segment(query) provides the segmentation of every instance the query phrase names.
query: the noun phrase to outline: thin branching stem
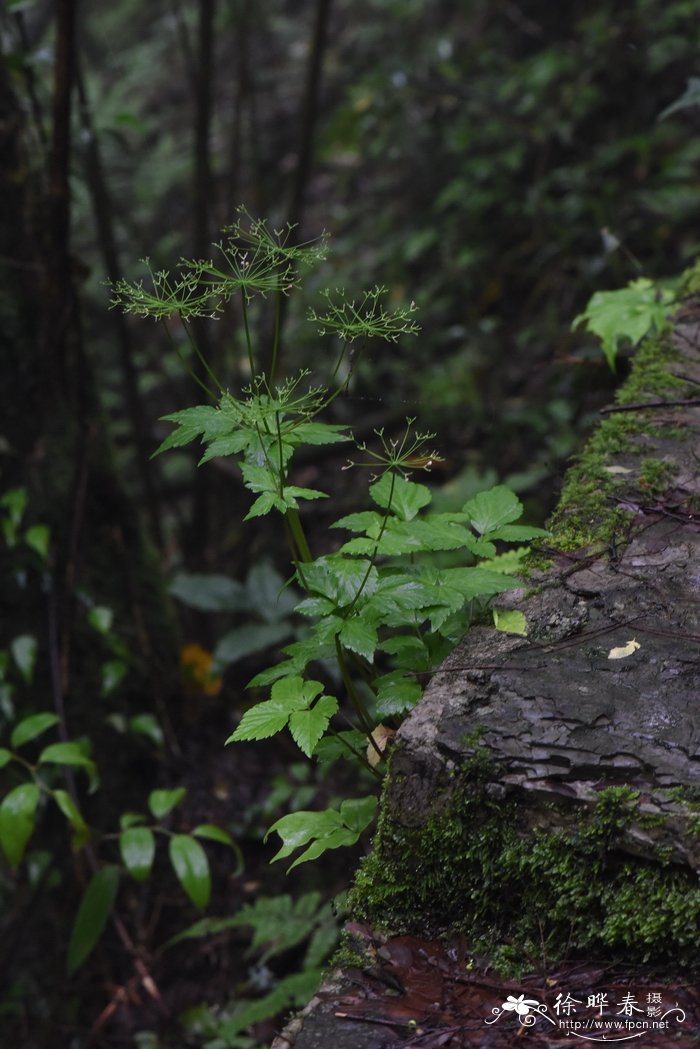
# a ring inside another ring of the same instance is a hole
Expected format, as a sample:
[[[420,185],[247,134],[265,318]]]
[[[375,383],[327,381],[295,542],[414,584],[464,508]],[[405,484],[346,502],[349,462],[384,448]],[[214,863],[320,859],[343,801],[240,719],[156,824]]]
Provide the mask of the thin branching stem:
[[[209,365],[204,355],[201,351],[197,342],[187,322],[184,317],[180,316],[181,322],[190,344],[203,367],[218,389],[219,393],[223,393],[223,387],[218,378]]]
[[[379,756],[379,760],[383,760],[383,755],[373,735],[373,728],[364,703],[357,691],[348,670],[344,650],[337,634],[335,640],[336,658],[348,697],[360,721],[363,731]]]
[[[161,320],[162,325],[171,346],[181,362],[185,370],[195,382],[206,394],[212,401],[217,402],[218,398],[217,394],[209,388],[190,366],[184,357],[171,332],[168,325],[168,318],[164,317]]]
[[[241,296],[242,308],[242,315],[247,353],[251,377],[254,377],[256,372],[251,335],[249,324],[247,297],[244,289]]]
[[[276,379],[278,361],[282,314],[282,306],[283,298],[282,293],[278,293],[276,299],[275,308],[274,323],[273,342],[269,376],[269,385],[271,389]]]

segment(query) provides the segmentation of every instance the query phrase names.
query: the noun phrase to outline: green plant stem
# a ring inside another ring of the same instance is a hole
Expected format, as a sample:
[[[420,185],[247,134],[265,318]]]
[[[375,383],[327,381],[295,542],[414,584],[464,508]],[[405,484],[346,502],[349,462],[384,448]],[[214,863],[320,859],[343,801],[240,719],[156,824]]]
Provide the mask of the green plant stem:
[[[217,402],[219,397],[211,390],[206,385],[198,375],[193,370],[189,365],[183,356],[170,331],[167,322],[167,318],[162,318],[161,322],[167,338],[172,348],[181,362],[185,370],[195,382],[206,394],[212,401]]]
[[[298,555],[299,560],[303,563],[308,563],[314,560],[301,522],[298,509],[288,508],[284,515],[290,529]]]
[[[386,509],[375,545],[366,572],[358,589],[352,601],[344,613],[343,618],[347,619],[355,606],[367,582],[371,571],[375,564],[378,554],[379,546],[389,518],[395,485],[396,474],[392,472],[391,477],[391,483],[388,501]]]
[[[356,352],[350,366],[347,376],[342,382],[318,410],[319,411],[323,410],[329,407],[338,396],[345,392],[358,366],[365,347],[365,343],[363,343]],[[334,376],[339,366],[342,355],[333,374]]]
[[[247,301],[245,290],[241,294],[242,310],[242,315],[246,344],[247,353],[250,370],[251,378],[254,378],[256,371],[252,345],[252,341],[249,324]]]
[[[381,775],[369,762],[364,754],[363,754],[343,737],[341,733],[337,732],[335,729],[329,728],[329,734],[337,738],[340,744],[346,748],[356,759],[360,761],[373,776],[379,780],[383,779]]]
[[[336,658],[349,699],[360,721],[362,729],[381,760],[383,755],[373,736],[373,729],[364,704],[357,692],[348,670],[344,651],[337,634],[335,640]]]
[[[211,378],[219,392],[223,393],[223,388],[218,378],[211,368],[200,349],[198,344],[192,333],[188,324],[184,318],[180,315],[180,319],[189,341],[196,355],[203,367],[207,375]],[[214,400],[219,399],[214,394]]]
[[[281,292],[277,294],[275,309],[273,343],[269,377],[268,381],[270,390],[276,378],[277,371],[279,347],[281,326],[283,297]]]

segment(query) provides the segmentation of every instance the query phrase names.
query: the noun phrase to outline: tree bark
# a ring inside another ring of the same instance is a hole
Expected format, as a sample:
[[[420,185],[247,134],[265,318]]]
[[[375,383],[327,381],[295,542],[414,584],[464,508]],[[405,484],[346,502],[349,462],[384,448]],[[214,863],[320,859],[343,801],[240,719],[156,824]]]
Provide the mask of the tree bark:
[[[700,381],[700,323],[695,305],[688,305],[673,330],[670,396],[634,395],[635,403],[652,403],[649,409],[635,408],[633,426],[624,429],[626,449],[595,464],[586,454],[569,490],[571,500],[555,520],[551,568],[533,575],[531,587],[508,597],[527,617],[530,632],[524,639],[483,628],[472,630],[433,679],[421,703],[399,730],[388,800],[399,820],[422,821],[433,805],[433,774],[439,779],[449,761],[463,761],[478,748],[492,756],[502,792],[517,799],[527,824],[555,829],[593,805],[602,789],[623,785],[639,792],[642,827],[635,821],[624,829],[620,847],[647,858],[661,844],[675,861],[700,870],[700,837],[680,794],[691,794],[700,784],[700,604],[697,597],[700,580],[700,469],[697,455],[700,411],[695,403],[682,404],[672,377],[693,389]],[[574,514],[580,517],[587,470],[603,470],[614,482],[607,500],[609,523],[593,522],[594,543],[576,550],[557,550],[557,534],[566,530]]]

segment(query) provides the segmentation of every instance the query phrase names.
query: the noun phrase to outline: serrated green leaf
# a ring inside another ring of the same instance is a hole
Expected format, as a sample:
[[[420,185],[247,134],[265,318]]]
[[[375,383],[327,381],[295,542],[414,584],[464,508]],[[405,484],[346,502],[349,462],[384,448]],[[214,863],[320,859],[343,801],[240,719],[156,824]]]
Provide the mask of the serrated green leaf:
[[[234,733],[227,739],[225,743],[247,740],[254,740],[267,738],[281,731],[287,724],[292,713],[307,708],[324,688],[317,681],[305,681],[298,675],[283,676],[273,684],[271,695],[271,699],[258,704],[245,713]]]
[[[351,439],[346,426],[342,425],[316,422],[303,422],[294,425],[293,429],[286,434],[287,438],[293,441],[295,445],[305,444],[318,446],[346,442]]]
[[[302,498],[311,501],[321,499],[328,498],[327,494],[318,490],[291,485],[284,487],[284,499],[287,505],[292,508],[297,508],[297,504],[296,500]]]
[[[425,518],[407,522],[396,518],[389,518],[382,532],[372,523],[369,537],[352,539],[343,545],[340,552],[346,554],[396,556],[421,552],[466,549],[475,554],[484,556],[484,541],[477,539],[469,529],[454,519],[456,514],[429,515]],[[493,546],[488,552],[496,552]]]
[[[363,798],[355,799],[347,799],[340,804],[340,814],[346,827],[360,834],[370,824],[377,810],[378,800],[375,795],[370,795]]]
[[[423,638],[403,635],[398,635],[383,639],[378,647],[383,651],[394,655],[394,663],[396,667],[417,672],[432,670],[433,662],[430,652]]]
[[[220,410],[213,407],[200,405],[191,407],[162,417],[160,421],[174,422],[176,427],[154,452],[152,458],[171,448],[184,446],[200,435],[207,435],[211,437],[224,433],[232,428],[230,420]]]
[[[490,534],[493,530],[519,518],[522,514],[523,508],[520,501],[512,490],[502,484],[485,492],[481,492],[467,502],[463,507],[463,512],[470,520],[476,531],[491,538]]]
[[[151,792],[148,799],[149,810],[155,819],[162,819],[167,815],[185,798],[187,791],[183,786],[171,789],[158,789]]]
[[[502,554],[481,562],[479,566],[481,568],[507,575],[513,574],[521,570],[523,561],[529,552],[528,547],[518,547],[508,550]]]
[[[316,858],[327,850],[355,843],[362,832],[372,820],[377,806],[377,797],[371,796],[363,799],[349,799],[342,803],[339,811],[330,808],[320,812],[296,812],[283,817],[270,827],[265,837],[274,832],[282,838],[283,846],[273,858],[272,862],[290,855],[295,850],[311,842],[310,846],[288,867],[288,872],[298,865]]]
[[[223,1027],[227,1040],[225,1046],[249,1046],[249,1041],[237,1042],[236,1037],[254,1025],[270,1019],[293,1008],[299,1008],[312,997],[320,982],[322,970],[309,970],[285,977],[277,983],[273,990],[261,998],[250,1001],[245,999],[236,1006],[233,1013],[225,1022]],[[224,1042],[208,1042],[209,1049],[224,1049]]]
[[[303,961],[303,970],[314,970],[322,966],[323,964],[337,948],[340,935],[340,930],[335,922],[328,922],[318,927],[311,936]]]
[[[265,836],[265,842],[271,833],[277,833],[282,840],[283,845],[270,862],[289,856],[294,850],[303,846],[313,839],[318,838],[336,831],[343,825],[339,812],[333,809],[327,809],[319,812],[305,811],[291,813],[280,818],[269,828]]]
[[[109,865],[99,870],[92,878],[85,892],[75,919],[67,950],[67,974],[72,975],[88,957],[101,936],[113,907],[119,883],[119,867]]]
[[[547,530],[532,526],[516,525],[506,525],[496,529],[489,533],[489,539],[494,541],[498,540],[512,542],[525,542],[537,538],[545,538],[551,535]]]
[[[251,491],[255,493],[266,493],[276,495],[279,493],[280,480],[277,472],[272,470],[267,464],[261,465],[248,462],[241,463],[241,470],[246,487]]]
[[[364,511],[347,515],[332,524],[331,528],[343,528],[356,533],[363,533],[372,538],[377,538],[382,528],[384,521],[384,517],[376,511]]]
[[[190,899],[197,909],[202,910],[207,906],[211,893],[211,880],[208,861],[202,846],[192,836],[181,834],[171,837],[169,844],[169,855],[173,869],[180,883]]]
[[[74,849],[80,849],[89,840],[90,831],[81,813],[73,799],[68,792],[62,789],[57,789],[52,792],[53,798],[58,807],[69,823],[72,829],[72,844]]]
[[[330,599],[339,608],[344,608],[356,601],[359,594],[365,599],[371,595],[376,588],[378,580],[378,572],[370,560],[348,558],[336,555],[328,555],[303,566],[304,579],[309,589],[316,594]]]
[[[287,703],[269,700],[258,704],[245,712],[238,726],[224,743],[228,744],[232,742],[258,740],[268,738],[283,730],[287,725],[291,711]]]
[[[16,866],[22,858],[27,844],[34,830],[35,822],[35,815],[40,796],[39,787],[33,783],[23,783],[13,789],[4,797],[0,806],[0,844],[10,864]]]
[[[320,682],[313,680],[306,681],[299,676],[288,676],[274,684],[271,691],[272,698],[277,701],[286,703],[290,711],[303,709],[311,705],[315,698],[320,695],[323,690],[323,686]]]
[[[285,509],[284,504],[281,504],[276,495],[270,492],[265,492],[256,499],[243,519],[245,521],[270,513],[273,509],[277,509],[283,513]]]
[[[398,475],[385,472],[379,480],[370,486],[370,494],[375,503],[405,521],[411,521],[421,509],[428,505],[432,499],[432,494],[427,486],[409,481]]]
[[[609,365],[614,370],[620,339],[628,339],[635,347],[652,329],[661,330],[668,321],[669,306],[674,302],[672,293],[658,288],[649,278],[639,278],[629,283],[626,288],[608,292],[597,291],[589,301],[585,310],[574,319],[572,329],[584,322],[590,330],[601,339],[602,348]]]
[[[152,867],[155,854],[155,836],[149,828],[141,826],[133,826],[122,831],[119,838],[119,847],[123,863],[133,878],[137,881],[144,881],[149,877]]]
[[[311,756],[318,742],[324,734],[332,717],[338,709],[338,704],[335,698],[328,696],[321,696],[311,709],[302,710],[292,713],[289,719],[289,730],[295,742],[307,757]]]
[[[29,528],[24,535],[24,542],[40,557],[42,561],[45,561],[48,555],[50,539],[50,530],[48,526],[41,524],[37,524]]]
[[[223,917],[212,917],[200,919],[167,941],[164,946],[169,948],[182,941],[188,939],[198,938],[210,935],[214,935],[240,925],[241,923],[238,919],[238,915]]]
[[[462,595],[465,600],[472,600],[478,597],[485,597],[516,588],[520,585],[518,581],[510,578],[499,572],[495,572],[479,567],[472,568],[457,568],[440,570],[436,583],[437,587],[446,587],[455,589]]]
[[[416,681],[406,677],[404,671],[393,671],[377,679],[375,685],[377,692],[377,703],[376,712],[379,717],[386,717],[401,714],[415,706],[422,694],[422,688]]]
[[[27,684],[31,683],[35,666],[38,648],[38,644],[35,638],[30,635],[21,635],[11,640],[10,649],[14,661],[22,677]]]
[[[359,615],[351,617],[344,621],[338,636],[343,646],[363,657],[369,662],[373,662],[374,656],[378,641],[377,630],[376,626],[365,617]]]
[[[288,659],[270,667],[256,675],[249,681],[247,687],[252,688],[263,687],[271,684],[283,677],[296,674],[304,670],[306,663],[301,660]]]
[[[55,713],[43,712],[27,716],[15,726],[10,737],[10,744],[12,748],[17,749],[38,736],[58,723],[60,719]]]
[[[526,617],[522,612],[514,610],[504,610],[492,609],[494,624],[497,630],[507,633],[524,636],[527,635],[528,630]]]
[[[215,458],[236,455],[248,448],[251,442],[251,434],[244,431],[237,432],[239,433],[227,434],[217,438],[212,441],[200,459],[197,465],[201,466]]]
[[[333,602],[327,598],[316,597],[318,598],[307,598],[301,601],[295,608],[296,613],[310,617],[316,618],[327,615],[333,612],[335,606]]]
[[[328,766],[341,758],[354,762],[363,760],[367,745],[367,736],[359,730],[348,730],[325,737],[318,742],[314,752],[314,756],[320,766]]]
[[[271,897],[261,896],[254,903],[243,906],[234,919],[236,925],[253,927],[253,934],[249,951],[254,952],[262,951],[263,961],[290,949],[303,941],[320,921],[329,921],[329,907],[321,903],[321,893],[312,890],[293,901],[289,895]]]

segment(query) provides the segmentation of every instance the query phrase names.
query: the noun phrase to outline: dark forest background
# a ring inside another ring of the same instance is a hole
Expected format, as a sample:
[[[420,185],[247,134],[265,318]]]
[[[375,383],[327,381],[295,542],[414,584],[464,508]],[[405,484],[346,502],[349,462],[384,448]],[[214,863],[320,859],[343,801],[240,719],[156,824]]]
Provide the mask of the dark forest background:
[[[354,789],[343,776],[301,764],[291,743],[222,746],[246,703],[245,684],[298,628],[277,598],[289,564],[269,520],[242,523],[248,503],[235,470],[219,459],[199,470],[188,448],[150,458],[169,428],[158,419],[202,399],[180,356],[188,351],[180,331],[111,311],[109,281],[142,276],[141,258],[171,268],[180,256],[203,257],[241,204],[276,228],[292,222],[303,240],[329,232],[332,255],[282,314],[285,371],[319,370],[322,347],[304,317],[318,288],[387,286],[391,301],[418,304],[420,336],[370,352],[334,411],[360,440],[401,433],[407,415],[432,432],[443,458],[428,479],[439,507],[452,508],[498,481],[511,485],[536,525],[554,508],[564,470],[625,370],[624,353],[614,376],[590,337],[571,326],[595,290],[621,287],[641,274],[668,283],[696,258],[700,233],[699,24],[694,0],[308,0],[90,0],[6,0],[0,16],[0,171],[2,210],[0,233],[0,511],[4,541],[0,555],[0,792],[26,813],[26,835],[0,860],[0,1027],[7,1046],[247,1049],[266,1044],[284,1012],[307,999],[334,944],[349,874],[364,847],[284,875],[262,834],[284,812],[320,806]],[[117,889],[118,835],[154,790],[172,833],[215,824],[224,835],[207,846],[213,887],[205,935],[172,942],[201,916],[160,850],[149,879],[122,878],[112,916],[85,963],[65,969],[81,898],[98,872],[103,896]],[[325,450],[304,463],[305,483],[329,489],[334,498],[309,516],[309,531],[322,544],[327,522],[360,506],[363,480],[341,470],[346,457]],[[198,343],[224,382],[241,374],[240,318],[196,323]],[[47,740],[77,746],[67,766],[50,763],[55,806],[20,792],[27,768],[3,755],[22,747],[30,766]],[[270,325],[262,312],[253,319],[262,338]],[[0,806],[1,838],[13,814]]]

